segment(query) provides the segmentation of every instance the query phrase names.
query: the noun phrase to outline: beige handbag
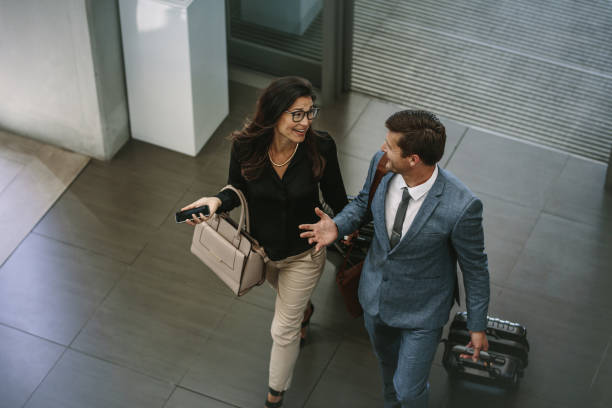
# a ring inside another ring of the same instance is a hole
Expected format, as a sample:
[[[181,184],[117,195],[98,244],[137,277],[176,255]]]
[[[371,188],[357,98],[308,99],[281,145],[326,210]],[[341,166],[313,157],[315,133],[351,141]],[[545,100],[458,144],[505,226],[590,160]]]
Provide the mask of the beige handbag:
[[[241,211],[240,220],[237,226],[227,213],[213,215],[208,221],[198,224],[195,228],[191,248],[191,252],[203,262],[238,296],[242,296],[255,286],[261,285],[265,280],[265,271],[268,260],[264,250],[253,237],[249,235],[250,230],[249,209],[245,198],[242,192],[229,184],[220,191],[228,189],[235,191],[241,202]],[[244,230],[246,220],[246,230]]]

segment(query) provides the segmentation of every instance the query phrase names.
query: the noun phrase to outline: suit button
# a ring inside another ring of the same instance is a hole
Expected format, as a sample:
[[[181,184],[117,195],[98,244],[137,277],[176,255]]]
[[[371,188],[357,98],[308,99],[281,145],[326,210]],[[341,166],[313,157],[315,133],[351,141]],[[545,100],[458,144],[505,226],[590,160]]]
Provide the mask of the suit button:
[[[388,280],[388,277],[387,276],[383,276],[383,279],[381,279],[385,282],[389,281]]]

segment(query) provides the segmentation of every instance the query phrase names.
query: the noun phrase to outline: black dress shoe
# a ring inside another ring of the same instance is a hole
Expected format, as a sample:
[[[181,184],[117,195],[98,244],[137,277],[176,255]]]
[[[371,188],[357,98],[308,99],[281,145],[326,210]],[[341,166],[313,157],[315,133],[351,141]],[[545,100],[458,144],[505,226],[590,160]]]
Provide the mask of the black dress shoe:
[[[270,402],[266,396],[265,407],[268,408],[281,408],[283,403],[283,398],[285,391],[277,391],[271,388],[269,388],[269,393],[274,396],[276,397],[280,396],[282,398],[278,401],[276,402]]]

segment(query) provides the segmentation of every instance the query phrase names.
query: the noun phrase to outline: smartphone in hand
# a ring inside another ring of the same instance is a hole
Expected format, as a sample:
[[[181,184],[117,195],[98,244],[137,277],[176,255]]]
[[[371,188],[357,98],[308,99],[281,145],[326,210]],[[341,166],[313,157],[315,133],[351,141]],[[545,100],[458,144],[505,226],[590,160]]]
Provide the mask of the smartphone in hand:
[[[187,219],[191,219],[194,214],[198,217],[200,213],[206,216],[210,214],[209,207],[206,205],[196,208],[183,211],[176,212],[175,217],[176,222],[179,223],[185,222]]]

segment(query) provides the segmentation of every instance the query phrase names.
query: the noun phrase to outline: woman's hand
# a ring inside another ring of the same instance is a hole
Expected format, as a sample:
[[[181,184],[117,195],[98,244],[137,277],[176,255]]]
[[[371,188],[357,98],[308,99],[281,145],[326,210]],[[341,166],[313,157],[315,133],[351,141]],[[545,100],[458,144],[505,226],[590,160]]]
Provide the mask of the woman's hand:
[[[305,231],[300,234],[300,238],[308,238],[308,244],[316,243],[315,252],[319,251],[324,247],[334,242],[338,236],[338,231],[337,226],[333,220],[325,213],[317,207],[315,210],[315,214],[320,217],[320,221],[315,224],[302,224],[298,226],[298,228]]]
[[[187,210],[199,207],[206,205],[209,209],[209,214],[206,216],[200,212],[199,217],[194,214],[191,219],[186,220],[187,224],[194,226],[209,219],[217,210],[221,205],[221,200],[216,197],[202,197],[196,201],[182,208],[181,207],[181,211]]]

